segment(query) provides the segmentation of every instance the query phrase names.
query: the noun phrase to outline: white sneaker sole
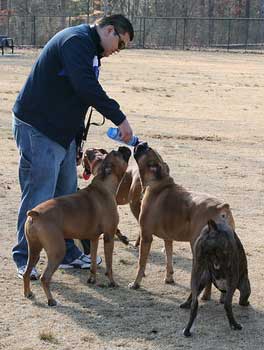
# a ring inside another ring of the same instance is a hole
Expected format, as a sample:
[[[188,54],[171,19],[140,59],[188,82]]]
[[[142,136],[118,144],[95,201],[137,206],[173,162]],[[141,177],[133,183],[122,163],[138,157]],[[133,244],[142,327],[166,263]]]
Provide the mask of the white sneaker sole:
[[[82,265],[78,264],[61,264],[59,265],[59,269],[74,269],[72,268],[81,269],[90,269],[91,263],[83,263]],[[102,259],[101,257],[97,257],[97,265],[100,265],[102,263]]]

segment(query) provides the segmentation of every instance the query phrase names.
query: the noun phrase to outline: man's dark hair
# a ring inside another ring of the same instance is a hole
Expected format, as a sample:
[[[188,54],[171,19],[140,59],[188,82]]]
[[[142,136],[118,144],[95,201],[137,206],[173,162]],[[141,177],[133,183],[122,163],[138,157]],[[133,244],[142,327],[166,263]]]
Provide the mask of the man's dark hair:
[[[130,41],[132,41],[134,37],[134,31],[133,27],[131,23],[126,17],[121,14],[114,14],[116,15],[112,15],[104,17],[98,20],[97,23],[100,27],[103,27],[108,25],[112,25],[119,34],[123,34],[128,33],[130,37]]]

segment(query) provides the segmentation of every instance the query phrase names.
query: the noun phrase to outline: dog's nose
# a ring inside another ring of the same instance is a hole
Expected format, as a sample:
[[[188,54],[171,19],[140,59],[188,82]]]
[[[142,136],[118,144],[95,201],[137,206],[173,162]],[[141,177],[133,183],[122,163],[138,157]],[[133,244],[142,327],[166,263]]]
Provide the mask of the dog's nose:
[[[145,153],[149,148],[149,147],[147,142],[140,142],[134,149],[134,157],[136,158],[141,154]]]

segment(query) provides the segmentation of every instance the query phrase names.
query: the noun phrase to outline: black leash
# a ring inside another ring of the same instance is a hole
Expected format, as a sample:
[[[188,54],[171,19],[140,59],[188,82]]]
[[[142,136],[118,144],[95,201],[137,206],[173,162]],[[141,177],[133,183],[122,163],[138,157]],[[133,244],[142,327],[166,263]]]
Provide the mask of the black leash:
[[[78,162],[82,160],[83,152],[83,150],[84,144],[87,138],[89,130],[91,125],[98,126],[102,126],[105,122],[105,118],[106,117],[102,116],[102,120],[101,123],[91,122],[92,112],[93,114],[93,109],[91,106],[90,110],[89,115],[86,126],[85,127],[82,137],[82,139],[81,143],[78,147],[77,152],[77,164],[79,164]]]
[[[105,118],[106,117],[102,116],[102,121],[101,123],[91,122],[92,112],[93,114],[93,108],[91,107],[89,115],[85,129],[83,133],[82,140],[83,140],[82,143],[82,147],[85,140],[86,141],[89,130],[91,125],[98,126],[102,126],[105,122]]]

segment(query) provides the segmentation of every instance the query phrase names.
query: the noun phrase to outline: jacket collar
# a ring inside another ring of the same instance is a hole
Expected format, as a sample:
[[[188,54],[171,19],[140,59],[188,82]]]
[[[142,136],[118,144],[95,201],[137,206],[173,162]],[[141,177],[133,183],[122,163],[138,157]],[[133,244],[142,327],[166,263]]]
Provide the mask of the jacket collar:
[[[104,49],[103,48],[101,45],[101,42],[99,34],[97,32],[96,27],[97,26],[94,25],[90,26],[91,32],[91,36],[94,43],[96,47],[97,54],[99,59],[99,66],[100,64],[100,60],[103,56]]]

